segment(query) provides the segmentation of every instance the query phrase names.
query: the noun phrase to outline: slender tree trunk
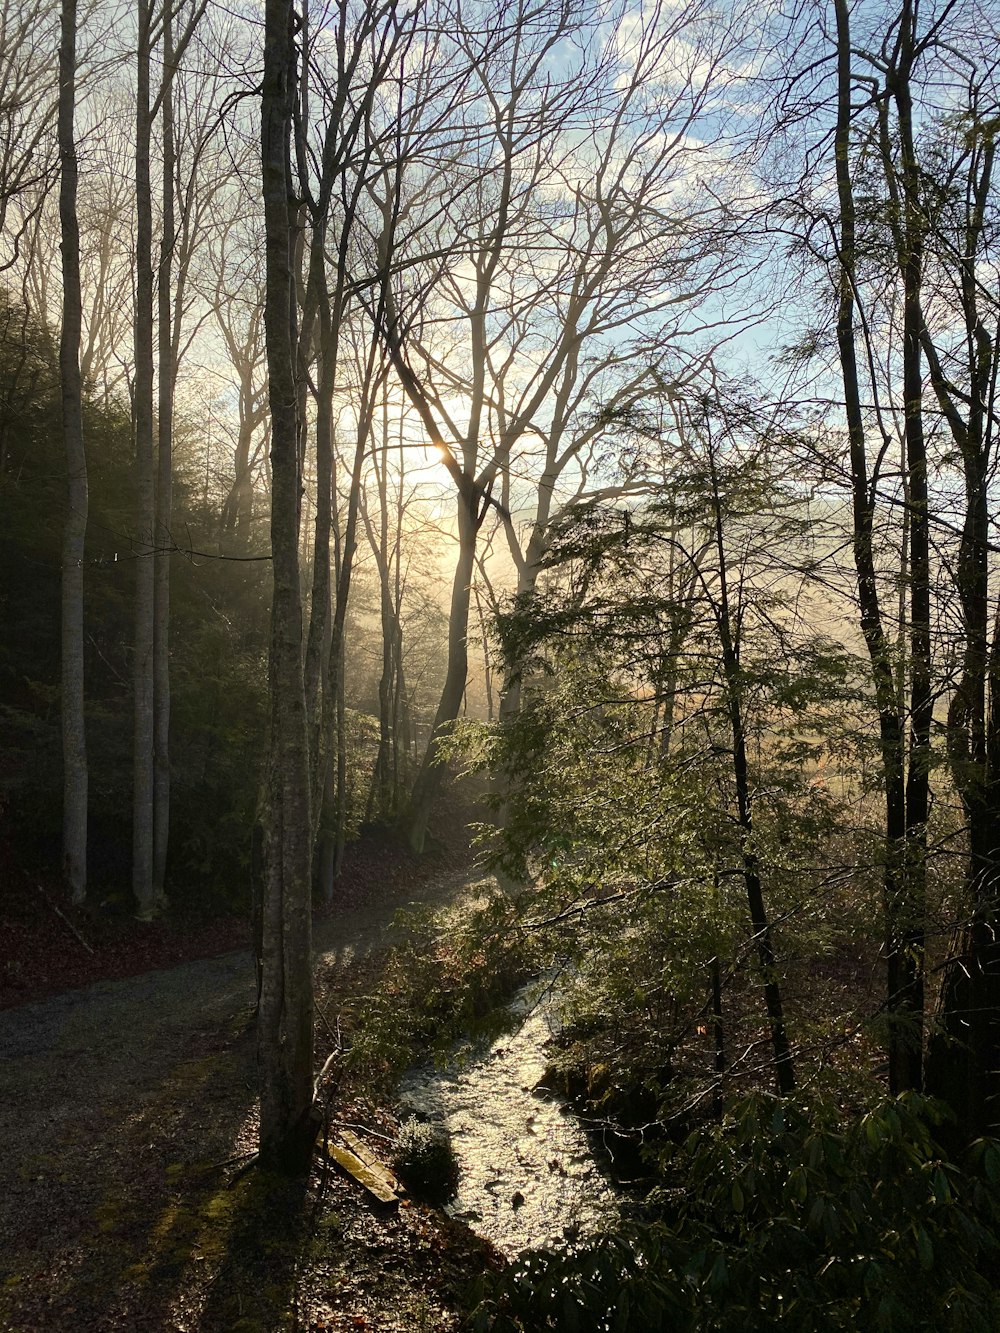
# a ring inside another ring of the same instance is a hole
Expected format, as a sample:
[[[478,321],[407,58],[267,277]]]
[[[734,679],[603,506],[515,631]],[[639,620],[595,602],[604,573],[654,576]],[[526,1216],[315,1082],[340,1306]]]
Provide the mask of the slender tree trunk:
[[[312,281],[324,287],[318,297],[319,317],[319,381],[316,399],[316,473],[312,587],[309,624],[305,654],[305,691],[311,738],[311,760],[315,772],[319,765],[322,733],[320,699],[329,685],[328,666],[332,633],[331,584],[331,557],[333,454],[333,402],[335,387],[336,341],[332,333],[329,295],[325,290],[325,228],[317,223],[311,255]]]
[[[266,0],[261,132],[262,179],[266,240],[265,321],[271,426],[273,592],[270,657],[271,735],[266,808],[266,861],[263,914],[261,991],[258,1021],[258,1055],[261,1101],[261,1159],[289,1172],[305,1170],[316,1131],[312,1092],[313,1003],[311,969],[311,835],[308,742],[303,675],[303,624],[299,561],[299,494],[301,483],[296,372],[296,298],[293,265],[296,208],[290,166],[291,123],[296,91],[296,61],[293,39],[295,13],[290,0]]]
[[[758,859],[754,850],[752,807],[739,655],[733,633],[733,616],[729,601],[728,576],[719,485],[714,457],[710,451],[716,547],[719,579],[718,606],[716,618],[726,689],[726,700],[733,745],[733,775],[736,793],[739,846],[754,942],[761,971],[762,989],[769,1024],[774,1063],[774,1076],[779,1095],[788,1097],[795,1089],[795,1073],[787,1032],[770,922],[765,903]]]
[[[362,506],[361,513],[379,577],[382,658],[378,688],[379,710],[379,740],[366,809],[366,820],[383,819],[396,813],[397,784],[394,777],[396,770],[394,755],[398,754],[398,742],[394,735],[398,699],[397,672],[397,646],[399,628],[393,596],[392,574],[394,557],[390,550],[389,529],[390,522],[388,484],[389,428],[388,400],[383,386],[381,409],[381,438],[376,446],[373,442],[372,459],[378,499],[378,524],[372,522],[367,506]],[[395,549],[398,555],[398,532]]]
[[[394,680],[396,660],[394,645],[396,630],[389,586],[384,561],[379,561],[380,585],[380,613],[382,633],[382,664],[378,688],[379,706],[379,741],[370,800],[370,813],[381,819],[393,813],[394,805],[392,777],[393,721]],[[383,545],[383,556],[387,553]]]
[[[350,479],[348,506],[338,566],[330,652],[329,680],[334,703],[330,718],[335,728],[325,787],[324,808],[318,851],[321,894],[328,905],[332,900],[334,882],[341,872],[345,850],[350,793],[348,789],[348,750],[345,667],[345,645],[346,622],[356,547],[361,474],[373,415],[372,363],[370,361],[359,421],[357,440]]]
[[[334,457],[333,416],[342,322],[344,315],[348,257],[357,189],[341,220],[333,293],[329,288],[327,273],[328,221],[333,191],[344,169],[342,102],[347,75],[341,66],[337,102],[330,114],[323,146],[320,184],[313,212],[306,304],[309,324],[318,330],[319,381],[316,397],[316,506],[311,611],[305,658],[306,700],[312,722],[312,762],[318,770],[323,737],[319,696],[331,688],[331,645],[334,632],[331,602],[331,540],[333,529],[333,487]],[[338,30],[339,59],[343,63],[345,35],[341,26]],[[304,145],[299,145],[299,157],[303,162],[307,156]],[[342,25],[346,11],[342,10],[336,22]],[[306,123],[304,88],[302,122]],[[343,568],[343,560],[338,564],[338,581]]]
[[[393,719],[396,629],[390,579],[386,458],[388,419],[383,400],[381,462],[375,469],[379,503],[378,532],[364,510],[365,525],[379,577],[380,620],[382,643],[381,666],[378,687],[379,713],[379,740],[366,810],[366,819],[382,819],[393,812],[392,783]]]
[[[449,624],[448,657],[445,681],[428,745],[412,791],[405,819],[405,827],[410,846],[418,853],[423,851],[431,808],[441,786],[445,771],[438,754],[438,743],[449,735],[461,709],[468,671],[468,629],[471,589],[479,524],[476,492],[466,486],[459,494],[457,507],[459,552],[453,584]]]
[[[397,490],[395,514],[394,537],[395,558],[393,592],[393,623],[394,683],[392,709],[392,762],[393,810],[398,811],[405,779],[414,743],[412,719],[405,683],[404,649],[402,615],[403,579],[402,547],[406,504],[402,483],[405,474],[404,429],[402,419],[399,426],[398,449],[400,485]]]
[[[494,715],[493,684],[493,676],[488,631],[478,584],[474,584],[473,589],[476,605],[477,618],[483,653],[484,682],[487,706],[487,719],[492,722]]]
[[[866,438],[855,335],[856,216],[850,158],[851,96],[852,79],[849,16],[846,0],[835,0],[838,52],[838,104],[836,138],[836,162],[839,208],[839,296],[837,338],[845,396],[851,467],[854,560],[857,578],[861,629],[869,656],[878,715],[883,783],[886,804],[884,889],[883,894],[886,941],[889,1079],[892,1092],[920,1086],[920,1032],[922,1024],[922,1001],[911,984],[911,964],[907,956],[907,941],[911,933],[907,888],[905,757],[904,727],[889,646],[884,630],[873,549],[873,505],[866,453]]]
[[[961,407],[926,329],[924,337],[932,384],[963,464],[966,509],[954,580],[961,608],[964,640],[961,675],[950,701],[946,737],[952,777],[963,804],[968,826],[967,896],[972,910],[961,931],[960,946],[945,973],[941,991],[941,1026],[929,1042],[926,1078],[927,1090],[948,1101],[967,1137],[996,1133],[1000,1120],[1000,849],[997,832],[1000,827],[1000,623],[994,623],[991,649],[989,614],[989,521],[991,453],[998,362],[997,341],[981,315],[977,262],[982,251],[986,204],[992,186],[996,148],[996,129],[985,128],[980,151],[969,154],[964,235],[959,286],[966,335],[968,392]]]
[[[158,443],[154,572],[154,748],[153,895],[158,908],[166,904],[165,886],[169,832],[170,792],[170,676],[169,655],[172,477],[172,444],[174,357],[171,314],[173,251],[175,242],[174,197],[175,148],[173,106],[174,53],[171,4],[164,8],[162,42],[164,65],[162,91],[162,233],[157,284],[158,318]]]
[[[136,200],[136,299],[134,325],[134,423],[137,496],[134,631],[133,842],[132,884],[138,918],[149,921],[155,909],[153,870],[154,746],[154,615],[155,479],[153,409],[153,314],[152,211],[150,169],[151,123],[150,94],[151,32],[153,17],[151,0],[140,0],[138,22],[135,170]]]
[[[83,429],[80,354],[82,319],[79,230],[77,211],[78,170],[74,128],[76,89],[76,0],[62,0],[59,63],[58,133],[61,168],[59,199],[63,289],[60,364],[62,415],[68,484],[68,506],[62,547],[61,710],[64,775],[63,802],[63,863],[65,879],[74,903],[82,903],[86,895],[87,863],[88,772],[85,728],[83,604],[85,543],[89,504],[87,463]]]
[[[903,250],[899,257],[904,293],[903,330],[903,386],[905,409],[904,426],[907,458],[910,576],[910,740],[906,787],[906,851],[901,925],[903,937],[902,980],[911,1028],[906,1046],[907,1066],[904,1075],[907,1087],[922,1087],[926,869],[931,751],[930,736],[934,702],[931,670],[930,550],[927,459],[923,425],[923,383],[921,337],[923,322],[921,303],[925,223],[920,195],[919,170],[916,159],[910,81],[915,42],[915,18],[910,0],[904,0],[900,31],[901,56],[894,87],[899,123],[904,200]]]
[[[404,669],[403,636],[400,601],[398,596],[394,603],[393,618],[393,681],[391,722],[391,783],[393,812],[398,811],[413,744],[411,712],[407,695]]]

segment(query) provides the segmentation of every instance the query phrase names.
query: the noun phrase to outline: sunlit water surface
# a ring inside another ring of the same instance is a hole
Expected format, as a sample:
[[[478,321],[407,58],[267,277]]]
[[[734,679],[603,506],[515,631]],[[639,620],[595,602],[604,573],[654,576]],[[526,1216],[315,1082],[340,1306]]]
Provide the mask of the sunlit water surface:
[[[616,1197],[596,1162],[587,1135],[577,1118],[554,1097],[534,1090],[546,1070],[545,1044],[558,1028],[558,1017],[549,982],[526,986],[514,999],[511,1012],[524,1018],[519,1028],[442,1069],[420,1068],[408,1073],[401,1087],[402,1098],[419,1117],[447,1128],[460,1166],[459,1185],[446,1210],[509,1255],[567,1237],[590,1234],[611,1223],[619,1211]]]

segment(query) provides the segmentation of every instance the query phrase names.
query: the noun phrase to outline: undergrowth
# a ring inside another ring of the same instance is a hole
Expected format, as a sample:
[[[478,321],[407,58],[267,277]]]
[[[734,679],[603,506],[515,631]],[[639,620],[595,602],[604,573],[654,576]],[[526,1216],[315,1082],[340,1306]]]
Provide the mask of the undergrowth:
[[[1000,1144],[980,1139],[961,1162],[951,1161],[938,1140],[945,1117],[938,1103],[911,1093],[879,1100],[863,1115],[844,1118],[833,1101],[785,1102],[758,1093],[734,1105],[717,1126],[698,1129],[677,1150],[662,1148],[658,1167],[663,1185],[650,1197],[643,1220],[578,1247],[525,1253],[507,1272],[481,1285],[471,1326],[480,1333],[530,1333],[557,1328],[561,1333],[658,1333],[730,1333],[786,1327],[798,1333],[857,1330],[873,1333],[993,1333],[1000,1325],[1000,1296],[991,1277],[1000,1267]]]
[[[514,905],[496,890],[443,915],[425,907],[399,914],[407,940],[388,952],[375,992],[362,998],[350,1017],[351,1043],[347,1058],[348,1071],[368,1088],[389,1086],[397,1076],[416,1061],[435,1053],[442,1056],[459,1040],[494,1035],[508,1028],[512,1020],[505,1006],[516,988],[538,972],[541,954],[537,944],[519,925]]]

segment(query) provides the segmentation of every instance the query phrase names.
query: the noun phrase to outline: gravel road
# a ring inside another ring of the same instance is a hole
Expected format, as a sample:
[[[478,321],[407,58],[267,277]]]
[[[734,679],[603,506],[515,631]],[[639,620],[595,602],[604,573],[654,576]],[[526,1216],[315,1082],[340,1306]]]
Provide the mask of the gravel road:
[[[106,981],[0,1013],[0,1328],[11,1330],[64,1327],[62,1313],[72,1313],[74,1327],[123,1327],[107,1308],[107,1244],[142,1227],[150,1244],[156,1233],[155,1209],[167,1183],[194,1162],[223,1161],[254,1145],[254,967],[248,950],[122,980]],[[317,966],[343,961],[392,941],[394,912],[409,902],[444,902],[458,895],[468,876],[452,873],[415,885],[392,901],[320,920],[313,933]],[[124,1327],[170,1327],[126,1321]],[[97,1318],[98,1300],[105,1301],[103,1318]],[[131,1201],[143,1200],[141,1217]]]

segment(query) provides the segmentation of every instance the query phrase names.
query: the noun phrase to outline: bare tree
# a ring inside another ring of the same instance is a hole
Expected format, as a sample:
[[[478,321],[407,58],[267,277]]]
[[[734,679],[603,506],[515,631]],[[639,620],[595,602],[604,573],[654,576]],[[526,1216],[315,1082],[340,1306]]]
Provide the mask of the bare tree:
[[[371,471],[361,497],[361,515],[379,577],[379,610],[382,638],[379,683],[379,741],[367,806],[368,819],[394,817],[399,813],[404,773],[408,758],[409,712],[406,690],[403,645],[402,602],[404,583],[404,531],[407,514],[418,488],[408,478],[405,456],[406,412],[399,412],[394,422],[390,409],[387,388],[384,383],[377,430],[371,434]],[[399,432],[394,447],[391,437],[394,424]],[[377,508],[373,517],[372,489]]]
[[[464,156],[447,174],[449,192],[430,207],[439,239],[415,289],[413,239],[393,235],[385,247],[405,279],[392,290],[385,335],[396,373],[452,478],[457,494],[458,555],[451,604],[448,668],[429,746],[414,786],[407,821],[411,843],[419,848],[441,772],[435,749],[459,713],[466,683],[469,599],[478,535],[491,509],[505,514],[512,552],[525,580],[533,579],[560,478],[578,469],[598,431],[598,384],[633,358],[614,390],[616,404],[626,406],[661,369],[667,311],[683,307],[687,318],[713,267],[718,276],[719,231],[671,198],[698,173],[698,153],[688,144],[687,133],[706,108],[719,52],[708,12],[653,7],[623,40],[613,20],[604,28],[592,14],[593,32],[578,12],[557,5],[538,11],[515,5],[498,24],[479,30],[466,10],[455,39],[471,91],[467,103],[456,97]],[[511,474],[524,469],[536,478],[536,515],[527,550],[521,551],[509,502]],[[559,77],[553,74],[553,52],[560,50]],[[414,206],[404,193],[408,218]]]
[[[151,73],[155,17],[155,0],[139,0],[136,63],[135,141],[134,153],[136,226],[135,259],[135,301],[133,335],[133,411],[135,451],[136,513],[136,551],[133,644],[133,831],[132,886],[138,919],[150,921],[157,906],[154,888],[154,691],[155,513],[153,209],[151,179],[151,161],[153,117]]]
[[[824,478],[841,477],[849,490],[858,622],[868,655],[872,698],[878,721],[884,820],[883,882],[890,1085],[896,1090],[927,1085],[951,1100],[966,1128],[983,1132],[1000,1043],[1000,991],[993,943],[997,854],[992,792],[995,634],[991,637],[988,479],[995,465],[996,257],[989,216],[995,205],[994,150],[998,93],[997,62],[977,0],[925,9],[904,0],[877,12],[835,1],[831,31],[821,8],[801,12],[779,46],[784,89],[774,103],[784,122],[783,146],[808,155],[807,173],[795,189],[784,179],[771,219],[794,235],[796,252],[824,264],[836,297],[836,361],[844,395],[833,411],[847,443],[843,461],[829,448],[822,456]],[[935,810],[954,809],[957,792],[969,836],[968,915],[959,952],[943,990],[945,1039],[934,1038],[925,1070],[924,956],[927,921],[927,860]],[[796,354],[814,367],[830,342],[814,324]],[[933,741],[941,734],[952,775],[948,784]],[[947,721],[938,704],[948,697]]]
[[[169,652],[171,555],[174,544],[171,529],[173,472],[174,396],[181,355],[181,331],[186,305],[190,262],[195,242],[201,196],[195,185],[203,147],[210,131],[203,131],[196,143],[186,190],[182,191],[179,229],[175,199],[178,159],[175,130],[174,99],[179,67],[196,27],[205,12],[206,0],[199,0],[186,16],[176,45],[174,35],[174,14],[168,0],[161,18],[162,74],[159,95],[162,137],[161,192],[161,233],[157,276],[157,448],[155,520],[153,644],[154,700],[153,901],[164,905],[170,820],[170,659]],[[189,136],[196,126],[192,118],[187,127]]]
[[[0,5],[0,270],[20,265],[23,273],[28,260],[34,226],[55,178],[56,167],[51,130],[58,103],[49,73],[53,55],[49,6],[34,0],[4,0]],[[44,317],[49,307],[35,311]]]
[[[313,1007],[311,965],[311,839],[309,757],[302,656],[303,618],[299,558],[299,495],[302,475],[299,448],[296,297],[293,264],[298,207],[291,167],[292,123],[298,88],[294,35],[298,23],[290,0],[268,0],[265,11],[264,68],[261,96],[261,161],[266,243],[265,325],[271,422],[271,536],[274,578],[270,649],[271,732],[265,819],[266,865],[258,1039],[261,1098],[261,1158],[295,1172],[307,1163],[314,1136],[312,1078]]]
[[[137,497],[136,538],[137,547],[133,660],[134,698],[133,780],[133,891],[139,920],[148,920],[165,902],[164,882],[169,818],[169,540],[172,466],[171,455],[173,388],[176,361],[171,333],[172,309],[171,261],[175,244],[174,209],[175,146],[172,105],[174,72],[205,8],[205,0],[193,7],[175,44],[173,33],[174,10],[169,0],[158,13],[154,0],[140,0],[138,19],[135,128],[136,264],[133,390]],[[159,375],[159,422],[154,418],[154,298],[158,284],[153,259],[152,131],[156,115],[162,109],[164,118],[162,189],[163,232],[159,260]],[[153,48],[159,44],[164,67],[154,95],[151,82]]]
[[[85,899],[87,879],[88,777],[85,724],[83,575],[88,511],[87,455],[84,442],[80,356],[82,316],[79,228],[76,206],[78,171],[74,122],[76,99],[77,13],[75,0],[62,0],[59,63],[58,136],[61,168],[59,205],[62,259],[62,320],[60,342],[60,374],[64,439],[68,480],[68,502],[62,553],[62,677],[61,712],[63,743],[63,871],[74,903]]]

